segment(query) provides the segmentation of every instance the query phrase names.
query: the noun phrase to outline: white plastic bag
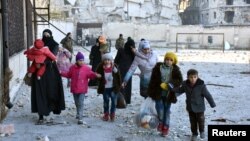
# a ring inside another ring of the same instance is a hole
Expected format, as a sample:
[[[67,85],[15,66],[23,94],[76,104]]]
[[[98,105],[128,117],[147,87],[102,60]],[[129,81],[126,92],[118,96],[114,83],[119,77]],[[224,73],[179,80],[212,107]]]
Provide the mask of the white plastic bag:
[[[146,128],[147,129],[152,129],[156,128],[159,122],[156,109],[155,108],[155,102],[152,98],[148,97],[147,97],[145,101],[143,102],[141,106],[140,111],[137,115],[136,113],[135,119],[135,123],[136,123],[138,127]]]

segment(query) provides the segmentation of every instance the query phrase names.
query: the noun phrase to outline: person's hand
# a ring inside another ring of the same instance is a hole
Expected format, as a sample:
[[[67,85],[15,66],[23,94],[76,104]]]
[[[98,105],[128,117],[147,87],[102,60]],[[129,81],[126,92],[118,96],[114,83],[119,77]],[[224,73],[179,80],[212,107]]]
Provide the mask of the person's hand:
[[[38,68],[38,70],[41,66],[41,64],[36,64],[36,68]]]
[[[140,73],[133,73],[133,75],[141,76],[140,75]]]
[[[136,48],[131,47],[132,52],[135,53],[137,51]]]
[[[59,70],[59,74],[62,75],[63,71],[62,73],[62,70]]]
[[[122,88],[125,88],[127,84],[128,83],[124,82],[122,84]]]
[[[101,78],[102,77],[101,74],[97,73],[96,74],[97,78]]]
[[[113,72],[116,73],[118,72],[118,69],[114,66],[113,68]]]
[[[32,73],[28,73],[28,77],[31,77],[32,75]]]

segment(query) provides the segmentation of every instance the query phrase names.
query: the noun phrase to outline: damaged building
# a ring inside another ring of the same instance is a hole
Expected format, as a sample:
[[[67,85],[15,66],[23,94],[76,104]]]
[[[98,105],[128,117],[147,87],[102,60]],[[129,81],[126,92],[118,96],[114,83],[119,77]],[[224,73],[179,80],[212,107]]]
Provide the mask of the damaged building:
[[[180,3],[180,9],[181,9],[180,13],[183,25],[194,25],[201,24],[205,26],[210,26],[231,25],[250,25],[250,0],[181,0]]]
[[[131,22],[138,23],[161,24],[181,25],[181,20],[179,16],[178,10],[179,0],[69,0],[59,1],[55,0],[55,2],[51,1],[51,8],[56,14],[55,10],[62,11],[66,18],[75,20],[82,23],[91,22],[99,23],[120,22]]]

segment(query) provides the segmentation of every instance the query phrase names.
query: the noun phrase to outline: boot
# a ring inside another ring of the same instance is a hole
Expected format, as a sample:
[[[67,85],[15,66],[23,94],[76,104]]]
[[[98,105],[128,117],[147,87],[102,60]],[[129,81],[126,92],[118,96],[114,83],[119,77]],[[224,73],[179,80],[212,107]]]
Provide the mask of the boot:
[[[163,123],[159,123],[157,129],[157,131],[162,132],[163,127]]]
[[[110,116],[110,120],[113,121],[115,120],[115,113],[111,113]]]
[[[104,116],[102,117],[103,121],[108,121],[109,119],[109,113],[104,113]]]
[[[162,131],[162,136],[164,136],[164,137],[168,135],[169,131],[169,127],[165,126],[163,126]]]

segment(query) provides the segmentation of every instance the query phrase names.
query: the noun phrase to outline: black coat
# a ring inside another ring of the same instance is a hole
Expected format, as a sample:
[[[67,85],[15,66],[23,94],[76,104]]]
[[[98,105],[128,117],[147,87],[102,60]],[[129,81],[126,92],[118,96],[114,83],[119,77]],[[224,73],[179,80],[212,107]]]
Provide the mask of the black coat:
[[[101,74],[102,77],[99,79],[98,80],[98,86],[97,93],[99,94],[103,94],[105,89],[105,79],[103,66],[103,62],[99,64],[97,68],[97,71],[96,72],[100,74]],[[116,93],[120,92],[121,86],[121,78],[119,70],[119,68],[117,73],[114,73],[112,70],[113,82],[113,88],[112,88],[114,92],[114,93],[118,94]],[[116,64],[115,67],[117,68]]]
[[[60,114],[61,110],[65,110],[64,90],[63,89],[62,80],[56,64],[57,63],[50,61],[52,60],[47,59],[45,62],[46,65],[46,69],[44,74],[42,75],[40,80],[37,79],[36,75],[32,75],[31,94],[31,109],[32,113],[37,113],[40,115],[45,115],[45,116],[49,115],[52,110],[54,114]],[[45,42],[46,45],[49,45],[49,49],[54,53],[55,56],[57,49],[58,51],[58,45],[54,40],[50,42],[49,43]],[[44,41],[48,41],[46,38]]]
[[[101,52],[99,51],[100,47],[101,46],[94,45],[93,47],[92,45],[91,51],[89,56],[90,64],[91,66],[92,64],[92,71],[96,72],[96,69],[99,63],[101,63]]]
[[[92,45],[91,51],[89,56],[90,64],[92,67],[92,71],[96,72],[97,67],[98,65],[101,61],[101,57],[100,46],[98,45],[94,45],[93,47]],[[88,84],[90,86],[97,86],[97,79],[91,79]]]
[[[155,100],[157,100],[161,99],[161,94],[162,90],[160,86],[161,82],[161,76],[160,67],[163,63],[158,62],[153,69],[150,81],[149,83],[148,92],[149,97],[150,97]],[[175,87],[179,87],[181,84],[183,80],[182,75],[180,69],[177,65],[173,65],[172,75],[171,76],[170,81],[174,86]],[[175,103],[177,100],[175,95],[174,92],[170,92],[168,95],[167,100],[167,102],[170,102]]]
[[[125,48],[119,48],[114,61],[118,66],[119,69],[121,73],[122,78],[124,78],[130,67],[134,59],[134,54],[130,54],[125,51]]]

